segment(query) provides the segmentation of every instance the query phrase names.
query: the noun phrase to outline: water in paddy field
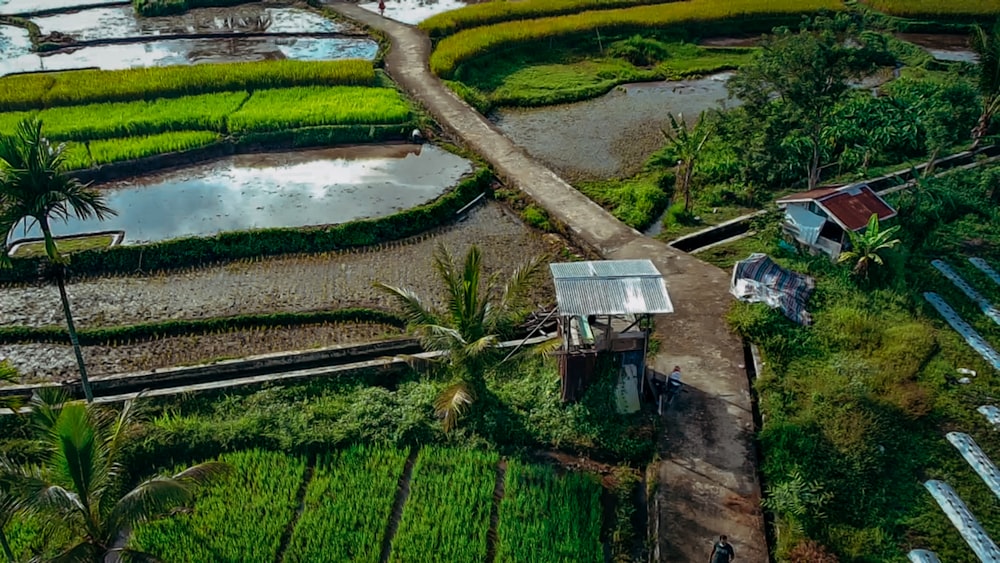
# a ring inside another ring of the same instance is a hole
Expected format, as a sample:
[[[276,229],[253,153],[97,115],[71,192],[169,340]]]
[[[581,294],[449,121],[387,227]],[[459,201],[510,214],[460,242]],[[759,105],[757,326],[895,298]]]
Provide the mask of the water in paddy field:
[[[966,35],[954,34],[899,33],[897,38],[919,46],[932,55],[935,59],[944,61],[978,63],[978,56],[969,46],[969,39]]]
[[[373,60],[378,48],[377,42],[365,38],[259,37],[201,39],[166,39],[137,43],[98,45],[41,54],[28,54],[0,60],[0,75],[22,72],[65,70],[88,68],[112,70],[140,67],[291,59],[311,61],[359,58]]]
[[[586,101],[550,107],[527,109],[500,109],[495,118],[497,127],[516,144],[552,168],[569,181],[592,180],[631,176],[639,171],[650,155],[664,145],[663,130],[669,128],[668,112],[682,114],[690,126],[702,111],[725,106],[733,107],[739,102],[727,99],[726,81],[733,73],[719,73],[700,79],[629,84],[617,87],[602,97]]]
[[[0,15],[23,14],[52,10],[65,9],[70,9],[83,6],[106,5],[122,4],[127,3],[120,0],[0,0]]]
[[[179,34],[260,32],[277,33],[327,33],[344,31],[346,26],[327,19],[316,13],[304,9],[266,7],[260,4],[247,4],[224,9],[216,8],[194,9],[179,15],[150,17],[139,17],[130,5],[96,8],[67,13],[31,18],[38,26],[42,35],[58,32],[80,41],[146,36],[163,36]]]
[[[107,197],[107,204],[119,214],[103,222],[72,219],[67,223],[56,222],[51,226],[56,236],[106,230],[124,230],[125,245],[190,236],[206,236],[221,232],[265,228],[336,224],[363,218],[384,216],[431,201],[458,183],[460,178],[474,169],[468,160],[430,145],[389,144],[289,152],[238,155],[187,167],[97,186]],[[13,231],[14,238],[40,236],[35,228],[26,233],[20,226]]]
[[[415,25],[435,15],[443,13],[480,2],[474,1],[452,0],[386,0],[385,17],[407,24]],[[365,0],[357,5],[372,12],[378,13],[378,2],[369,2]]]
[[[35,56],[31,52],[32,47],[28,31],[24,28],[8,25],[4,25],[0,24],[0,68],[8,64],[13,68],[17,68],[23,65],[30,64]]]

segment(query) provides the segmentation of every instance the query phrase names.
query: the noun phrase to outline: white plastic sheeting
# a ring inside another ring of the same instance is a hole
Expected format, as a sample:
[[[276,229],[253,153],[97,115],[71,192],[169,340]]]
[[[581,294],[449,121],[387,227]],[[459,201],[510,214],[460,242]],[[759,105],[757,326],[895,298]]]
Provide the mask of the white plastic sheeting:
[[[815,244],[826,221],[826,219],[809,211],[804,207],[798,205],[790,204],[785,208],[785,217],[788,222],[795,226],[799,234],[798,239],[806,244],[813,245]]]

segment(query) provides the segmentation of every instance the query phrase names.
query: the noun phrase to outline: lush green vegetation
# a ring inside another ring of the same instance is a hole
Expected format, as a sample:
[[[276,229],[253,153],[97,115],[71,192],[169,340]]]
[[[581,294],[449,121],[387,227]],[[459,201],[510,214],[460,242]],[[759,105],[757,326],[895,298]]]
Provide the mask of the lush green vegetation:
[[[727,256],[713,253],[725,267],[751,250],[767,252],[785,266],[817,277],[817,290],[808,304],[816,323],[808,328],[795,325],[764,305],[736,304],[729,318],[734,327],[759,345],[767,363],[756,384],[765,421],[760,437],[764,452],[763,472],[769,485],[768,508],[777,514],[780,531],[778,553],[782,558],[806,538],[817,540],[845,561],[900,561],[905,550],[916,547],[933,549],[943,561],[974,561],[973,555],[921,485],[926,478],[942,479],[953,485],[991,536],[1000,533],[1000,511],[983,483],[943,437],[948,430],[969,432],[994,460],[1000,455],[999,444],[976,408],[1000,392],[990,366],[924,302],[922,291],[936,291],[995,347],[1000,346],[1000,328],[929,264],[930,259],[943,258],[995,303],[1000,299],[1000,288],[969,264],[965,257],[979,256],[1000,267],[1000,219],[997,203],[1000,169],[994,164],[982,170],[955,172],[939,178],[920,180],[915,188],[895,194],[890,202],[898,208],[901,245],[885,253],[886,266],[872,265],[868,276],[850,274],[855,261],[836,266],[824,258],[791,253],[779,247],[776,217],[759,225],[760,232]],[[957,367],[974,368],[981,375],[966,386],[955,383]]]
[[[304,510],[296,525],[284,559],[293,562],[327,562],[334,563],[345,560],[360,563],[379,563],[382,539],[388,523],[407,454],[403,450],[365,446],[355,446],[343,451],[325,455],[318,461],[315,473],[306,490]]]
[[[1000,11],[1000,0],[950,0],[946,2],[939,2],[935,0],[864,0],[866,4],[879,11],[889,14],[898,16],[920,18],[936,18],[952,16],[977,16],[991,18],[995,17]]]
[[[316,85],[335,86],[374,86],[377,81],[374,69],[370,61],[352,60],[317,62],[284,60],[276,61],[139,68],[113,71],[85,70],[54,73],[17,75],[0,78],[0,110],[7,111],[37,109],[62,105],[141,100],[157,97],[171,97],[218,92],[281,88]]]
[[[581,182],[576,186],[579,190],[597,203],[608,209],[615,217],[632,227],[641,230],[647,229],[666,208],[669,202],[674,176],[671,172],[650,171],[630,179]]]
[[[433,38],[443,37],[464,29],[488,25],[513,20],[521,20],[570,14],[593,10],[605,10],[645,4],[656,4],[671,0],[534,0],[530,2],[489,2],[469,5],[432,16],[417,25]]]
[[[595,36],[557,43],[554,47],[542,50],[535,47],[527,47],[510,50],[502,57],[483,57],[464,64],[454,74],[463,85],[454,89],[467,101],[481,111],[486,111],[495,106],[520,106],[527,107],[569,102],[595,97],[622,83],[675,79],[694,74],[703,74],[736,68],[748,60],[751,49],[704,48],[693,44],[680,42],[675,38],[657,39],[653,36],[634,36],[618,40],[613,37],[599,39]]]
[[[490,525],[490,513],[496,481],[496,470],[499,459],[495,453],[472,451],[459,451],[427,447],[421,450],[416,461],[410,485],[410,495],[397,533],[392,542],[390,561],[395,562],[417,561],[433,553],[437,560],[459,562],[474,562],[485,560],[487,548],[486,538]]]
[[[361,220],[331,226],[301,229],[286,228],[224,233],[211,237],[194,237],[177,239],[146,245],[118,246],[102,250],[81,251],[73,256],[72,267],[75,274],[82,275],[126,274],[138,272],[153,272],[265,256],[304,253],[312,254],[370,245],[412,236],[453,219],[456,212],[489,187],[492,175],[488,170],[482,169],[433,202],[382,218]],[[11,268],[0,270],[0,282],[31,282],[36,280],[40,260],[35,258],[11,258]]]
[[[216,484],[197,499],[190,513],[137,526],[130,540],[130,547],[152,554],[163,562],[244,561],[274,561],[277,555],[282,535],[290,522],[298,506],[297,494],[306,468],[305,460],[273,452],[253,450],[221,455],[219,459],[233,468],[232,476]]]
[[[695,29],[704,24],[739,21],[739,32],[746,33],[756,30],[764,31],[783,21],[794,21],[799,15],[825,10],[841,10],[844,6],[836,0],[812,0],[805,2],[790,0],[778,0],[762,3],[758,0],[692,0],[692,1],[610,10],[585,12],[562,17],[544,18],[503,23],[464,30],[440,40],[430,59],[430,68],[440,76],[450,79],[461,64],[496,51],[530,43],[537,44],[547,40],[589,34],[600,30],[613,33],[626,33],[684,26]]]
[[[507,465],[504,481],[504,496],[499,509],[496,560],[502,563],[527,561],[541,563],[561,562],[598,563],[604,561],[603,548],[600,542],[601,508],[600,497],[603,489],[592,475],[571,473],[560,477],[549,466],[532,466],[513,459]]]
[[[352,124],[384,124],[405,123],[413,118],[408,104],[397,90],[389,88],[344,87],[334,88],[314,86],[314,87],[256,91],[240,109],[229,117],[229,126],[232,131],[238,133],[257,131],[267,131],[319,125]]]
[[[163,133],[133,137],[89,141],[86,145],[90,158],[89,162],[81,163],[70,161],[69,166],[74,169],[80,169],[92,166],[137,159],[158,154],[181,152],[211,145],[220,141],[220,134],[212,131],[171,131]]]
[[[108,248],[112,243],[115,237],[111,234],[101,234],[99,235],[92,235],[69,238],[61,238],[56,240],[56,246],[59,252],[63,254],[67,254],[77,252],[84,250]],[[44,241],[21,243],[13,253],[14,256],[27,257],[42,257],[45,253]]]

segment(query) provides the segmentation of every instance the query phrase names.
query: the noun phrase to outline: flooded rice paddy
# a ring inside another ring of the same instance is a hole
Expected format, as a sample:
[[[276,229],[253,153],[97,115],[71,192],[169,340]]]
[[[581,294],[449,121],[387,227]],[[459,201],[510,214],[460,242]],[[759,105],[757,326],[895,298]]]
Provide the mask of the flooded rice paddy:
[[[630,176],[638,172],[650,155],[663,146],[663,130],[669,127],[668,111],[683,116],[691,123],[704,110],[736,105],[736,101],[728,100],[725,84],[732,73],[721,73],[698,79],[621,85],[600,98],[566,105],[529,109],[501,109],[495,117],[497,127],[531,155],[545,163],[569,181],[591,180]]]
[[[225,9],[213,8],[195,9],[179,15],[154,17],[138,17],[131,5],[97,8],[33,18],[43,36],[53,33],[58,33],[80,41],[90,41],[133,37],[217,33],[329,33],[346,31],[347,26],[327,19],[316,13],[304,9],[270,7],[260,4],[247,4]]]
[[[970,49],[968,36],[957,34],[898,33],[895,37],[919,46],[928,52],[936,59],[943,61],[977,63],[978,57],[975,52]]]
[[[130,2],[119,0],[0,0],[0,15],[23,14],[42,12],[46,12],[54,10],[66,10],[83,7],[102,5],[126,5]]]
[[[430,145],[385,145],[323,149],[293,152],[238,155],[192,166],[98,186],[106,195],[108,205],[119,214],[104,221],[70,219],[68,223],[55,223],[52,230],[59,236],[99,230],[121,230],[125,232],[125,245],[189,236],[204,236],[226,231],[333,224],[364,218],[383,216],[431,201],[453,186],[474,168],[468,160]],[[27,236],[38,236],[37,229],[31,229]]]
[[[478,3],[478,1],[448,0],[386,0],[385,17],[407,24],[415,25],[433,16],[463,7],[467,5]],[[369,2],[367,0],[357,4],[361,7],[376,13],[378,12],[378,2]]]

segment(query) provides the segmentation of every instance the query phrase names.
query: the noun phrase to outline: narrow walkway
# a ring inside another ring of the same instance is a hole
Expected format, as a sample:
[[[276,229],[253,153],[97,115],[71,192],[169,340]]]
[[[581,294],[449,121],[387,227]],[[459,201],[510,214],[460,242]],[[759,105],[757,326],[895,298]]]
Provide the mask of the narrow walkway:
[[[729,534],[740,562],[761,563],[768,561],[752,441],[753,427],[750,392],[744,367],[741,341],[727,329],[724,318],[730,302],[728,273],[630,229],[513,144],[477,112],[460,100],[429,70],[430,41],[419,29],[387,19],[349,3],[331,1],[328,6],[345,16],[387,33],[393,46],[386,59],[387,72],[443,126],[489,162],[504,182],[521,190],[572,230],[577,239],[591,246],[607,259],[651,259],[666,279],[677,312],[657,320],[657,329],[662,351],[653,360],[653,368],[665,372],[680,364],[688,387],[668,415],[669,427],[660,443],[661,460],[656,468],[659,482],[651,506],[658,507],[658,514],[650,514],[650,522],[659,522],[653,560],[665,562],[706,561],[716,535]]]

